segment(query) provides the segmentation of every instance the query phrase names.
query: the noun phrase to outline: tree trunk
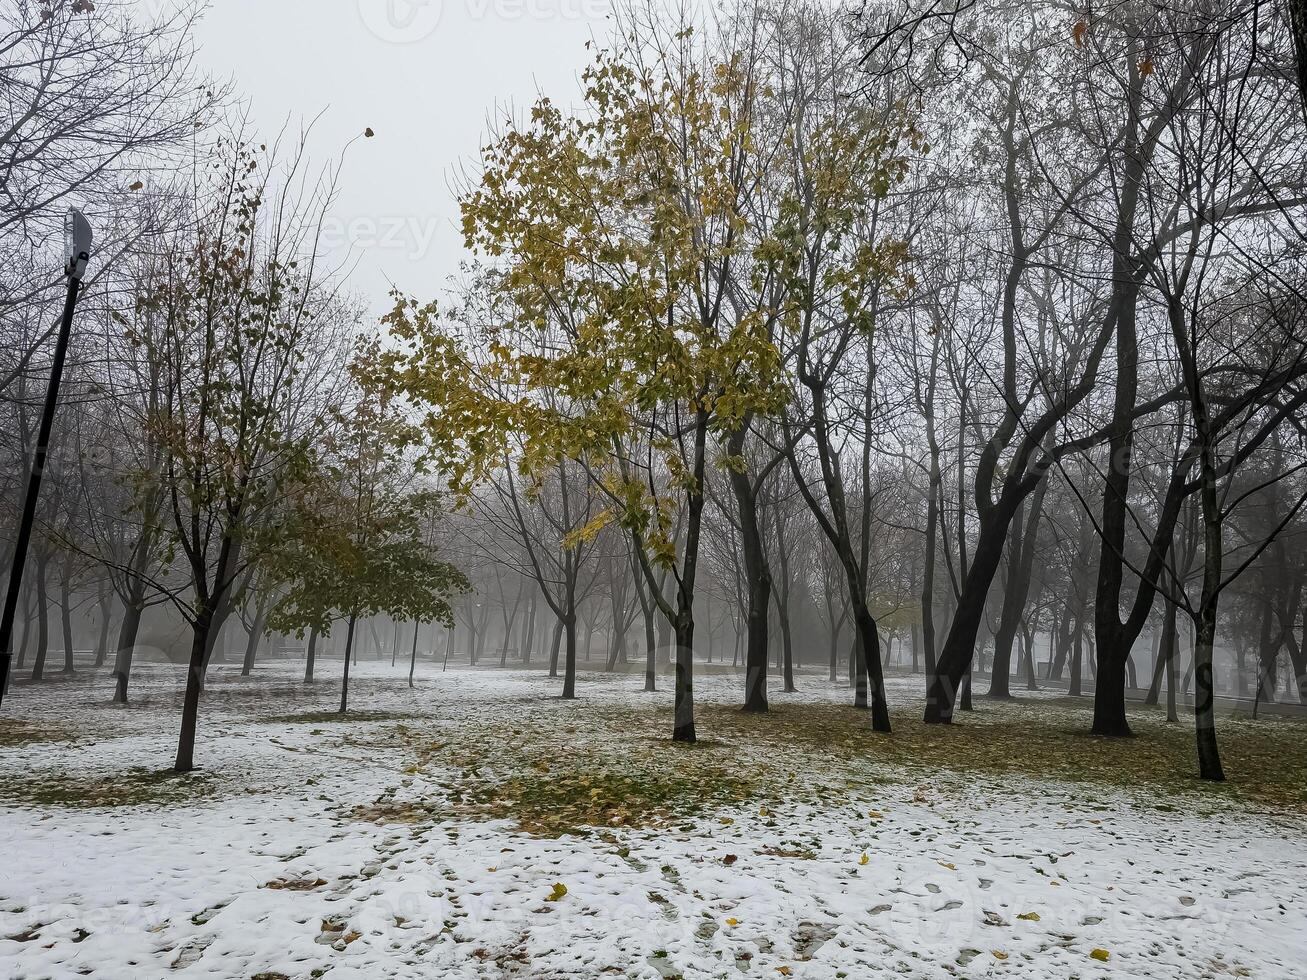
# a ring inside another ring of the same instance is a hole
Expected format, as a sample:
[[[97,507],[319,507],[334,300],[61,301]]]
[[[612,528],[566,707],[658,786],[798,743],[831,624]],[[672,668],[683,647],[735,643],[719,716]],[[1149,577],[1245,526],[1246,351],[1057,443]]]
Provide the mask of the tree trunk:
[[[1167,701],[1167,721],[1174,723],[1179,721],[1177,702],[1176,677],[1175,662],[1178,655],[1178,635],[1173,638],[1171,655],[1167,658],[1166,667]]]
[[[1023,645],[1024,649],[1024,659],[1026,674],[1026,691],[1038,691],[1034,658],[1034,648],[1037,635],[1032,629],[1025,633]]]
[[[18,657],[15,665],[16,669],[22,669],[25,665],[26,656],[29,644],[32,624],[36,614],[32,607],[33,591],[29,577],[29,582],[23,583],[24,599],[23,604],[24,616],[23,629],[18,651]],[[0,683],[7,689],[9,677],[0,678]]]
[[[1263,633],[1258,649],[1257,703],[1276,701],[1277,675],[1277,664],[1283,639],[1273,630],[1273,611],[1268,600]]]
[[[644,692],[652,692],[656,690],[656,650],[657,646],[655,616],[658,610],[646,592],[646,585],[638,565],[634,570],[635,586],[641,609],[646,647]]]
[[[207,605],[203,605],[192,627],[192,646],[188,662],[186,687],[184,695],[182,719],[174,768],[176,773],[188,773],[194,769],[194,750],[198,717],[198,707],[208,661],[212,651],[210,636],[213,624],[212,615]]]
[[[692,613],[683,607],[679,609],[675,626],[676,658],[675,704],[673,741],[691,743],[696,741],[692,682],[693,674],[693,645],[695,626]]]
[[[1021,586],[1021,569],[1024,539],[1023,535],[1025,508],[1020,506],[1013,520],[1007,542],[1006,568],[999,624],[994,636],[994,655],[991,669],[990,686],[987,697],[994,699],[1007,699],[1011,697],[1011,661],[1014,643],[1018,631],[1025,602],[1025,591]]]
[[[854,620],[855,631],[849,657],[850,680],[854,690],[854,707],[860,709],[868,709],[868,685],[867,662],[863,649],[863,637],[859,631],[857,611],[855,609]]]
[[[843,613],[838,621],[833,617],[833,610],[828,598],[827,603],[828,619],[831,624],[829,642],[829,664],[828,681],[835,684],[838,678],[838,659],[839,641],[843,623]]]
[[[549,678],[558,678],[558,667],[560,651],[564,628],[563,620],[560,616],[556,621],[552,639],[551,647],[549,671]]]
[[[644,617],[646,652],[644,691],[653,693],[656,689],[656,634],[652,610],[646,610]]]
[[[64,651],[64,660],[63,673],[70,674],[75,672],[74,653],[74,643],[72,623],[72,598],[70,593],[69,584],[70,576],[66,571],[61,580],[60,597],[62,636]]]
[[[126,604],[119,632],[118,645],[113,672],[115,683],[114,703],[124,704],[128,703],[128,691],[134,652],[142,611],[139,601],[134,601]]]
[[[619,661],[625,662],[625,634],[624,623],[625,613],[624,604],[625,598],[624,593],[620,599],[616,589],[612,588],[609,595],[611,620],[609,647],[605,668],[606,673],[614,671]]]
[[[351,614],[348,620],[346,642],[343,661],[342,686],[339,713],[345,714],[347,710],[348,691],[351,655],[353,648],[357,615]]]
[[[414,688],[414,677],[416,665],[418,638],[420,626],[420,622],[415,620],[413,634],[410,663],[410,668],[408,676],[408,687]]]
[[[49,601],[47,585],[47,562],[38,558],[36,566],[37,621],[38,625],[37,646],[30,680],[37,681],[42,680],[49,646]]]
[[[785,693],[796,693],[798,689],[794,680],[794,651],[790,619],[783,600],[781,608],[780,619],[783,659],[783,689]]]
[[[314,683],[314,672],[316,652],[316,646],[318,639],[318,630],[315,626],[310,632],[306,652],[305,674],[303,684],[310,685]]]
[[[1069,604],[1065,604],[1058,622],[1056,647],[1046,674],[1046,679],[1061,681],[1063,674],[1071,643],[1071,612]]]
[[[250,676],[254,665],[258,646],[266,627],[267,611],[265,602],[260,601],[256,604],[255,617],[247,638],[247,642],[242,663],[241,676]]]
[[[736,489],[736,500],[744,528],[741,539],[745,576],[748,593],[746,627],[745,672],[745,699],[743,709],[747,712],[764,712],[768,710],[767,688],[769,635],[768,618],[771,590],[771,579],[762,548],[761,537],[758,529],[755,503],[747,476],[733,472],[732,484],[742,481],[746,485],[744,490]]]
[[[530,664],[532,648],[535,641],[535,632],[538,607],[534,590],[529,601],[527,616],[524,625],[524,634],[522,640],[522,648],[520,652],[520,660],[523,665]]]
[[[576,674],[577,664],[577,636],[576,625],[577,615],[575,609],[569,608],[566,613],[563,621],[564,633],[566,640],[563,690],[560,698],[567,700],[575,699]]]
[[[872,727],[874,731],[887,733],[891,731],[881,663],[879,632],[877,624],[864,603],[855,603],[855,622],[859,647],[861,653],[861,673],[870,687],[872,718]]]
[[[1215,443],[1195,362],[1191,360],[1186,366],[1186,378],[1191,395],[1194,425],[1201,447],[1200,470],[1200,500],[1204,530],[1203,581],[1194,646],[1195,680],[1195,730],[1200,776],[1204,780],[1221,781],[1225,778],[1220,758],[1215,726],[1213,657],[1217,626],[1218,601],[1220,596],[1223,555],[1222,517],[1215,460]]]
[[[101,588],[98,593],[98,607],[100,611],[100,618],[94,666],[98,668],[103,667],[106,661],[108,650],[108,640],[111,624],[111,594],[108,589]]]
[[[1068,694],[1072,697],[1082,697],[1083,636],[1083,623],[1077,619],[1073,643],[1070,677]]]
[[[1177,625],[1178,607],[1173,603],[1167,601],[1161,631],[1158,652],[1155,662],[1149,689],[1145,698],[1145,705],[1156,706],[1159,702],[1161,685],[1164,673],[1171,675],[1177,646]]]
[[[1304,629],[1304,642],[1300,643],[1294,635],[1291,622],[1290,627],[1286,632],[1286,640],[1289,650],[1290,661],[1292,666],[1292,680],[1300,704],[1307,704],[1307,628]]]
[[[935,673],[935,630],[934,607],[936,555],[937,550],[938,496],[942,478],[939,461],[939,449],[932,438],[930,478],[926,533],[924,567],[921,597],[921,627],[925,671],[928,678]],[[913,672],[916,673],[916,652],[914,644],[914,657]]]
[[[1008,525],[1015,510],[1010,502],[1001,501],[981,524],[981,530],[946,639],[937,662],[937,668],[929,683],[924,719],[927,724],[951,722],[955,697],[972,660],[980,625],[984,615],[989,589],[1001,559]]]

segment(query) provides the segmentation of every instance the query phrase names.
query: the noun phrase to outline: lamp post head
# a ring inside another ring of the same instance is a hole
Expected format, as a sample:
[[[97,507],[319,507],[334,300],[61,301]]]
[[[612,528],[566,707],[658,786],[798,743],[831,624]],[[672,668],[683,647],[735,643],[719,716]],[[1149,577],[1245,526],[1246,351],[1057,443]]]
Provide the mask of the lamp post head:
[[[84,276],[92,250],[93,236],[91,226],[83,214],[75,208],[70,208],[65,221],[66,272],[69,277],[80,280]]]

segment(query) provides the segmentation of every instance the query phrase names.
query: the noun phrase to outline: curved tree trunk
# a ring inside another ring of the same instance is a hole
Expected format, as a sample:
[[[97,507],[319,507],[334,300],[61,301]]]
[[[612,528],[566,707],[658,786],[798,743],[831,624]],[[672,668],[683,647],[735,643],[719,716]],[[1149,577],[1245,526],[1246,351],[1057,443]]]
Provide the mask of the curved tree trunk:
[[[115,686],[114,703],[124,704],[128,703],[128,691],[135,647],[142,611],[139,600],[126,605],[119,631],[118,644],[113,671]]]
[[[870,689],[870,698],[872,714],[872,727],[874,731],[887,733],[891,731],[880,653],[879,629],[864,602],[855,611],[855,624],[861,656],[862,673]]]
[[[208,661],[211,651],[210,635],[212,628],[212,615],[206,605],[201,607],[192,628],[192,646],[187,665],[187,678],[183,701],[182,719],[174,768],[176,773],[186,773],[194,770],[194,750],[198,717],[198,707]]]
[[[956,695],[973,659],[976,642],[990,587],[1001,559],[1007,528],[1015,510],[1011,503],[1001,503],[987,519],[981,521],[981,529],[950,628],[937,662],[937,669],[928,686],[924,720],[927,724],[951,722]]]
[[[564,627],[562,617],[557,617],[555,625],[551,645],[549,668],[549,677],[554,678],[559,677],[558,668],[561,644],[562,640]]]
[[[241,676],[251,676],[259,643],[263,636],[266,627],[267,611],[265,602],[259,601],[256,606],[254,621],[250,629],[242,663]]]

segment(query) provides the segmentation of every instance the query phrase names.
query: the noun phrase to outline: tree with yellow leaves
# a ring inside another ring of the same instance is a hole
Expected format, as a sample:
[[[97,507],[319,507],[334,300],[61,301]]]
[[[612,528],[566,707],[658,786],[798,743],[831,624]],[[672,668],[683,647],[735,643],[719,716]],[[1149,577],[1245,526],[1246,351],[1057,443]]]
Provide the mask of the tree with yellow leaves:
[[[692,686],[695,581],[712,444],[753,412],[776,413],[786,397],[772,311],[757,302],[737,303],[732,294],[742,283],[756,288],[774,262],[751,215],[767,162],[756,152],[765,96],[742,54],[716,56],[688,28],[627,41],[617,52],[600,51],[584,75],[585,114],[566,114],[547,98],[537,102],[526,125],[511,125],[486,150],[481,180],[461,201],[466,244],[485,259],[497,314],[476,339],[490,357],[472,357],[460,332],[441,322],[434,307],[402,299],[386,320],[404,349],[392,361],[399,384],[427,410],[425,422],[432,457],[466,490],[500,464],[507,433],[520,438],[520,470],[538,479],[566,458],[583,464],[608,507],[572,532],[572,541],[584,541],[614,522],[629,534],[651,595],[673,627],[676,650],[676,741],[695,740]],[[671,575],[672,596],[657,587],[660,570]]]

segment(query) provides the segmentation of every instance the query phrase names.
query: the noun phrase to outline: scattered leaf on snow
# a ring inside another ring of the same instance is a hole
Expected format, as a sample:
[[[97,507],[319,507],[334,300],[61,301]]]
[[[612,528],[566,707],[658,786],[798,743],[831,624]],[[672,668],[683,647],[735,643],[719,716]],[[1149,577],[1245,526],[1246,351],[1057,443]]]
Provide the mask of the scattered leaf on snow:
[[[275,879],[266,883],[264,887],[275,890],[300,891],[308,891],[326,885],[327,881],[322,878],[306,878],[295,879]]]

